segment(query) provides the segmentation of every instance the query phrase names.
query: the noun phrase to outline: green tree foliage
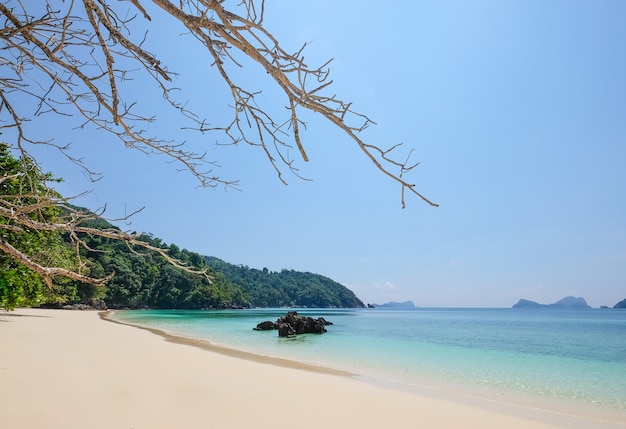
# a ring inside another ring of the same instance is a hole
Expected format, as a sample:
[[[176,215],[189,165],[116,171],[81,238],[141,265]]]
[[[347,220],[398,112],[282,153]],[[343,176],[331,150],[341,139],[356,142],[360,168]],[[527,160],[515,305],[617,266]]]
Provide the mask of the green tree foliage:
[[[363,308],[364,304],[351,290],[327,277],[317,274],[284,269],[279,272],[270,272],[266,267],[262,270],[252,269],[246,266],[230,264],[220,259],[213,257],[205,257],[208,264],[217,272],[223,273],[230,281],[242,287],[249,297],[253,306],[258,307],[304,307],[327,308]]]
[[[84,259],[88,260],[92,270],[95,274],[112,272],[116,274],[107,282],[105,300],[110,308],[150,308],[173,309],[206,309],[237,308],[249,306],[249,298],[240,287],[233,285],[221,274],[212,272],[201,256],[185,249],[181,250],[173,244],[168,247],[169,255],[175,258],[181,263],[206,271],[209,277],[188,272],[177,268],[159,254],[153,252],[139,253],[132,251],[123,241],[87,235],[83,239],[89,248],[98,250],[84,251]],[[140,239],[155,247],[168,248],[160,239],[143,234]],[[90,227],[114,228],[113,226],[100,219]]]
[[[32,228],[16,222],[11,216],[3,216],[2,214],[21,212],[20,215],[35,222],[46,223],[54,223],[61,213],[60,208],[46,204],[40,204],[42,200],[60,197],[47,187],[46,183],[58,180],[49,173],[43,173],[30,158],[16,158],[10,152],[6,144],[0,143],[0,245],[3,252],[0,252],[0,307],[8,309],[23,305],[34,305],[49,302],[64,303],[69,295],[79,296],[79,287],[75,285],[71,288],[65,288],[64,284],[71,283],[66,279],[57,279],[53,282],[47,282],[38,274],[7,253],[6,248],[19,255],[24,255],[36,263],[48,266],[60,267],[75,271],[79,269],[71,256],[73,252],[60,231]]]
[[[363,303],[346,287],[324,276],[290,270],[274,272],[233,265],[214,257],[202,256],[172,244],[167,246],[158,238],[146,235],[141,238],[156,247],[167,247],[171,256],[182,262],[207,271],[211,279],[210,283],[205,277],[178,269],[156,253],[140,254],[130,251],[124,243],[116,240],[99,237],[84,237],[88,246],[97,245],[98,251],[86,252],[84,256],[89,262],[92,272],[115,272],[115,276],[107,283],[105,300],[111,308],[207,309],[254,307],[293,307],[344,308],[364,307]],[[111,224],[99,226],[111,229]]]
[[[0,165],[2,173],[0,180],[0,244],[3,250],[0,254],[0,307],[9,309],[19,306],[59,305],[86,302],[95,298],[104,298],[110,307],[192,309],[255,307],[363,307],[363,303],[347,288],[323,276],[287,270],[278,273],[232,265],[215,258],[205,257],[172,244],[167,246],[160,239],[147,235],[131,234],[149,249],[161,249],[139,253],[133,245],[117,238],[119,229],[105,220],[81,208],[63,204],[51,205],[50,200],[64,200],[47,186],[47,182],[57,180],[50,174],[45,174],[28,158],[19,159],[12,156],[6,145],[0,145]],[[19,260],[20,255],[26,255],[32,263],[84,273],[96,278],[109,278],[106,286],[94,284],[65,276],[50,276],[46,278]],[[66,230],[30,228],[23,220],[24,215],[38,223],[54,223],[60,218],[69,214],[81,214],[85,220],[80,229]],[[181,267],[195,267],[189,271],[172,265],[173,257]]]
[[[102,235],[67,230],[30,227],[34,222],[38,225],[58,223],[62,217],[82,212],[93,219],[83,223],[82,230],[110,231],[119,229],[83,209],[64,204],[62,196],[50,189],[47,183],[58,180],[48,173],[42,173],[35,163],[27,157],[15,158],[5,145],[0,143],[0,304],[0,308],[10,309],[20,306],[60,305],[87,302],[94,298],[105,298],[114,306],[172,308],[221,308],[234,305],[242,306],[247,304],[247,299],[241,289],[230,284],[221,275],[214,275],[211,284],[206,276],[199,274],[206,265],[201,256],[170,246],[169,253],[178,258],[180,263],[187,266],[203,265],[200,269],[190,272],[174,267],[170,261],[157,252],[138,253],[128,242]],[[50,276],[45,278],[27,264],[63,269],[104,278],[115,272],[107,288],[78,280],[63,276]],[[142,235],[139,239],[150,247],[163,248],[162,242]],[[76,244],[80,242],[82,246],[77,256]]]

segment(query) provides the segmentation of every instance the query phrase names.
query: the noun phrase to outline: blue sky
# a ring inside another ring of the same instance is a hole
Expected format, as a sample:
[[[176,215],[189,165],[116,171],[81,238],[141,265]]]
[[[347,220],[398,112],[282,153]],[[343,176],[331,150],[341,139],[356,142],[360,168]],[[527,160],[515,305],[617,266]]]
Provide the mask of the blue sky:
[[[81,172],[48,149],[36,148],[44,168],[67,180],[59,188],[66,196],[93,191],[75,202],[94,209],[106,204],[108,217],[118,217],[145,206],[124,229],[150,232],[182,248],[256,268],[293,269],[323,274],[349,287],[366,303],[413,300],[417,306],[510,307],[521,297],[549,304],[567,295],[584,296],[592,306],[613,305],[626,296],[626,3],[620,0],[595,2],[566,0],[389,2],[357,1],[316,1],[274,0],[266,2],[265,26],[290,50],[309,42],[305,57],[310,64],[321,64],[332,57],[333,92],[378,123],[360,135],[366,141],[387,147],[402,142],[420,164],[410,175],[418,190],[441,206],[433,209],[416,198],[407,198],[408,208],[401,209],[400,188],[373,167],[354,143],[316,115],[305,115],[308,130],[303,136],[311,161],[297,163],[308,182],[287,174],[288,186],[282,185],[259,149],[213,145],[217,136],[203,136],[181,129],[177,116],[159,106],[159,95],[151,95],[144,81],[129,86],[145,111],[158,115],[150,130],[199,147],[220,164],[219,175],[241,180],[241,191],[199,188],[192,177],[162,157],[147,156],[125,148],[102,132],[74,129],[51,116],[40,129],[58,141],[74,141],[74,152],[105,177],[97,183],[89,183]],[[147,46],[180,74],[172,84],[181,88],[179,98],[216,124],[228,117],[226,92],[201,50],[172,23],[149,36]],[[285,103],[254,67],[235,72],[240,83],[263,90],[263,99],[280,110]],[[152,11],[154,23],[164,22],[160,13]]]

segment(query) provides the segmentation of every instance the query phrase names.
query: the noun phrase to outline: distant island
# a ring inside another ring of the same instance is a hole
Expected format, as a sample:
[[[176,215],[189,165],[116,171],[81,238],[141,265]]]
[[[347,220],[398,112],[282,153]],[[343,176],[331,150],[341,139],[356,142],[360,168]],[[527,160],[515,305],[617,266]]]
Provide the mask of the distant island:
[[[542,304],[529,300],[521,299],[512,307],[519,309],[546,308],[559,309],[588,309],[592,308],[587,303],[585,299],[581,297],[568,296],[554,303],[550,304]]]
[[[617,308],[615,309],[622,308],[626,308],[626,299],[624,299],[616,304],[613,308]]]
[[[382,304],[369,304],[368,307],[370,308],[383,309],[406,310],[413,310],[417,308],[413,302],[409,300],[410,301],[398,302],[390,302]]]

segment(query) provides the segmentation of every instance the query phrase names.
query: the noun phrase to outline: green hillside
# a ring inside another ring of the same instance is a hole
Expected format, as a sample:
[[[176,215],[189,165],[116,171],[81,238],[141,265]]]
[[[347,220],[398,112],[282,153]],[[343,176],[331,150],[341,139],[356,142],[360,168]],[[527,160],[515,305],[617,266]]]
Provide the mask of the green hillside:
[[[4,267],[5,271],[0,270],[0,307],[29,306],[60,306],[91,302],[102,298],[109,308],[200,309],[217,309],[263,307],[363,307],[363,303],[350,290],[328,278],[320,275],[287,270],[277,273],[229,264],[217,258],[204,256],[178,247],[174,244],[167,245],[160,239],[144,234],[140,239],[156,247],[167,248],[169,255],[189,266],[207,270],[211,280],[201,275],[190,273],[175,267],[158,254],[146,251],[140,254],[130,249],[125,242],[101,237],[83,236],[87,248],[81,248],[81,258],[91,276],[102,277],[115,273],[106,286],[100,287],[81,283],[61,277],[55,278],[52,290],[43,286],[37,275],[24,267],[12,268]],[[29,278],[19,272],[30,272],[30,284],[38,284],[37,288],[11,287],[12,278]],[[116,228],[105,220],[97,219],[84,226],[103,228]],[[69,237],[65,239],[69,248]]]
[[[207,309],[262,307],[364,307],[363,303],[349,289],[330,279],[320,275],[287,270],[276,273],[229,264],[217,258],[205,256],[179,248],[174,244],[167,246],[160,239],[144,235],[144,240],[155,246],[169,248],[169,255],[190,266],[207,269],[211,279],[210,284],[205,277],[189,273],[174,267],[158,255],[150,253],[137,254],[129,250],[125,244],[118,241],[89,237],[84,237],[90,248],[107,249],[107,252],[88,252],[85,256],[91,261],[92,272],[101,275],[115,271],[115,275],[107,285],[104,300],[110,308]],[[104,223],[103,227],[113,227]]]
[[[327,277],[317,274],[284,269],[279,272],[272,272],[265,268],[261,270],[250,268],[246,266],[230,264],[214,257],[205,257],[205,261],[217,272],[221,273],[230,281],[241,287],[255,307],[275,307],[360,308],[364,307],[363,303],[351,290]]]
[[[50,173],[44,174],[32,160],[15,158],[4,144],[0,143],[0,191],[2,212],[0,221],[0,308],[10,309],[22,306],[59,306],[90,303],[102,308],[102,299],[111,308],[208,309],[290,306],[305,307],[362,307],[363,303],[347,288],[323,276],[284,270],[280,273],[272,273],[229,264],[221,260],[200,255],[146,234],[136,237],[143,245],[134,245],[124,240],[128,235],[118,235],[119,228],[83,208],[55,203],[64,199],[57,192],[48,188],[45,183],[59,182]],[[47,227],[71,219],[80,219],[79,228],[65,228]],[[180,266],[193,268],[194,272],[176,267],[158,252],[166,248],[167,256],[180,262]],[[103,286],[92,280],[107,278],[108,282]],[[104,234],[87,234],[96,230]],[[144,249],[146,242],[152,250]]]

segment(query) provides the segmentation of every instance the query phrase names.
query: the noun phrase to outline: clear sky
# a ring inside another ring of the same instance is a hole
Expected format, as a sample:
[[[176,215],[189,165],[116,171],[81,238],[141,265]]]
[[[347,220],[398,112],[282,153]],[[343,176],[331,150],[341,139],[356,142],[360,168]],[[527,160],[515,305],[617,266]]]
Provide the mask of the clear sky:
[[[67,197],[89,189],[93,192],[75,202],[93,209],[106,205],[109,218],[146,206],[124,229],[149,232],[182,248],[255,268],[292,269],[323,274],[347,286],[366,303],[411,300],[423,307],[511,307],[520,297],[548,304],[568,295],[583,296],[591,306],[613,305],[626,296],[626,2],[618,0],[397,1],[267,0],[265,26],[291,50],[308,41],[306,60],[313,65],[334,57],[331,70],[335,93],[378,123],[361,134],[364,140],[387,147],[402,142],[420,164],[410,177],[425,196],[440,204],[439,209],[428,206],[416,198],[407,198],[408,208],[401,210],[399,186],[378,172],[350,140],[316,115],[307,115],[308,129],[303,136],[311,161],[297,164],[310,183],[287,174],[288,186],[282,185],[260,151],[249,147],[215,147],[216,136],[202,136],[180,128],[176,115],[158,106],[160,95],[150,95],[138,81],[132,88],[144,110],[158,115],[151,131],[196,144],[221,165],[220,176],[241,180],[241,191],[198,188],[192,177],[162,157],[147,156],[125,148],[104,133],[76,130],[51,116],[43,130],[58,141],[73,140],[75,153],[105,178],[90,184],[81,173],[50,150],[38,149],[44,168],[67,180],[59,188]],[[205,55],[182,30],[149,9],[161,30],[152,32],[146,46],[179,73],[173,84],[181,88],[180,98],[217,125],[228,114],[224,89]],[[261,85],[265,99],[282,109],[284,102],[271,87],[262,86],[264,73],[255,68],[237,72],[236,77],[251,89]]]

